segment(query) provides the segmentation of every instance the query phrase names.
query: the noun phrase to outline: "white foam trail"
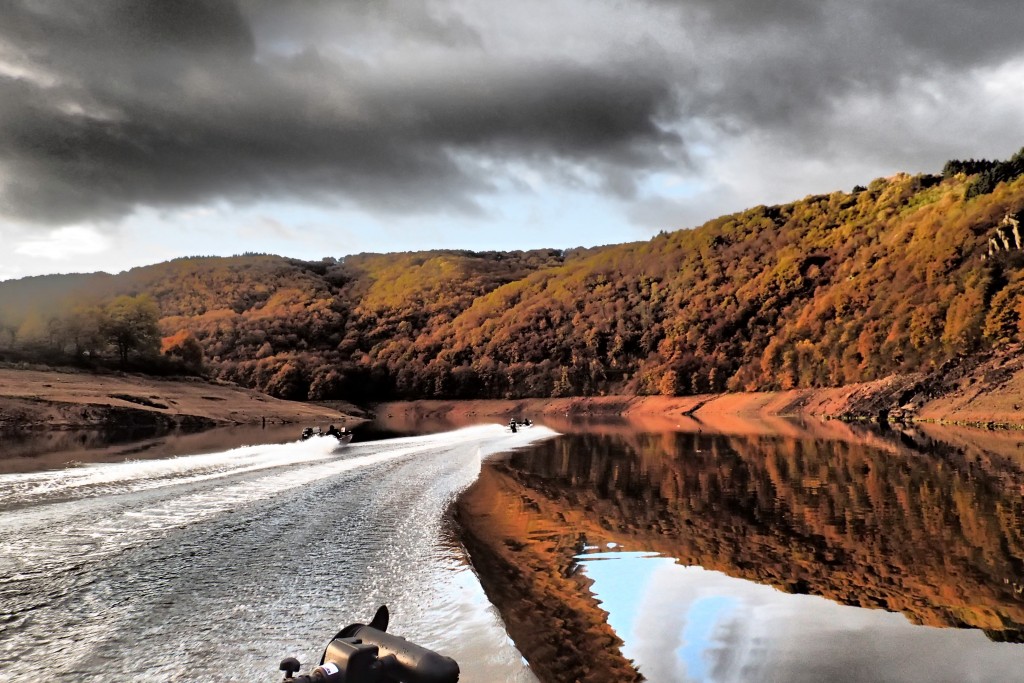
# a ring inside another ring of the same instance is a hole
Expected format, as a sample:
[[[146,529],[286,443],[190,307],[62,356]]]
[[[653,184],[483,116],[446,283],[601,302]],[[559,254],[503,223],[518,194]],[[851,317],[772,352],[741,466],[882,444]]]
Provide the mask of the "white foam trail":
[[[161,460],[98,464],[58,471],[0,476],[0,498],[8,508],[30,508],[30,515],[18,515],[16,509],[9,509],[0,519],[0,531],[49,524],[55,519],[68,514],[67,506],[86,498],[102,499],[103,504],[119,496],[207,482],[199,491],[162,496],[148,504],[102,515],[103,523],[85,530],[68,522],[58,535],[80,539],[85,535],[107,547],[123,547],[125,534],[143,532],[149,534],[194,523],[253,501],[264,499],[347,472],[475,441],[481,459],[498,452],[507,451],[556,434],[551,429],[539,428],[513,434],[494,424],[431,435],[355,444],[341,449],[326,439],[278,445],[248,446],[220,453],[178,457]],[[211,481],[262,471],[272,470],[261,476],[215,484]]]
[[[315,439],[287,444],[246,446],[219,453],[183,456],[166,459],[94,464],[54,471],[0,475],[0,499],[7,505],[41,502],[47,498],[78,498],[87,490],[90,495],[137,491],[170,484],[181,484],[265,469],[328,461],[370,451],[383,450],[395,458],[440,444],[449,445],[476,439],[487,440],[489,444],[482,445],[482,457],[498,451],[517,447],[538,439],[556,435],[550,430],[539,426],[513,435],[494,425],[485,425],[432,435],[358,444],[341,449],[330,439]],[[372,464],[380,460],[367,460],[364,464]]]
[[[95,464],[55,471],[10,474],[0,476],[0,498],[8,505],[40,502],[44,499],[60,497],[65,499],[87,495],[119,493],[129,490],[141,490],[167,484],[177,484],[263,469],[323,460],[331,456],[334,443],[320,442],[246,446],[219,453],[173,457],[168,459]]]
[[[453,571],[432,549],[441,533],[441,516],[452,496],[476,478],[482,458],[552,436],[554,431],[537,428],[513,435],[497,424],[432,435],[353,444],[339,450],[327,440],[241,448],[219,453],[146,461],[99,464],[54,472],[0,475],[0,666],[26,675],[45,659],[59,671],[74,672],[78,680],[99,680],[111,665],[94,657],[95,652],[132,652],[140,625],[177,643],[161,664],[163,673],[220,660],[196,625],[230,634],[239,618],[231,609],[245,604],[249,627],[263,629],[267,652],[282,648],[276,618],[282,593],[304,632],[302,641],[311,643],[336,624],[332,615],[356,613],[367,602],[398,599],[411,633],[436,638],[450,630],[434,628],[443,604],[464,599],[455,587],[429,598]],[[328,545],[346,562],[318,567],[323,558],[300,551],[291,563],[292,538],[304,539],[307,532],[332,541]],[[73,624],[75,641],[54,646],[53,622]],[[254,675],[267,668],[258,654],[248,653],[244,663]],[[134,671],[133,656],[118,659],[123,671]],[[345,591],[324,593],[324,586],[345,582]],[[237,642],[229,654],[236,659],[247,644]],[[248,567],[253,561],[265,567],[254,573]],[[152,609],[163,616],[150,624]],[[351,533],[335,536],[340,527]],[[494,617],[476,615],[486,623]]]
[[[485,438],[478,450],[483,456],[516,447],[544,437],[540,432],[530,439],[516,439],[517,443],[500,445],[508,439],[487,439],[494,432],[490,429],[471,428],[427,437],[413,437],[403,444],[395,440],[384,442],[368,442],[370,449],[382,443],[395,446],[361,456],[356,448],[345,459],[335,460],[315,459],[316,466],[296,468],[228,485],[206,488],[194,494],[173,497],[160,506],[140,512],[129,514],[145,521],[147,530],[154,531],[194,523],[254,501],[266,499],[290,490],[299,489],[315,482],[347,472],[434,451],[440,445],[451,447]],[[195,482],[210,477],[198,476],[188,479]],[[256,468],[238,468],[233,472],[248,471]]]

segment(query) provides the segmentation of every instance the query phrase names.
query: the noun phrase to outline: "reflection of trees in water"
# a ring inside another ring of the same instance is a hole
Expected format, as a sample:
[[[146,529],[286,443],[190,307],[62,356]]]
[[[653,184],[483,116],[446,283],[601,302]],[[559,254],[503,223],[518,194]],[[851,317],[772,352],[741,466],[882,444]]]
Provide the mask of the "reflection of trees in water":
[[[885,451],[855,443],[682,433],[621,436],[576,435],[547,442],[528,452],[516,453],[503,469],[525,487],[565,509],[584,510],[592,532],[675,557],[685,564],[695,564],[798,592],[810,592],[848,604],[900,611],[921,624],[981,627],[994,639],[1021,640],[1024,635],[1024,598],[1021,584],[1024,566],[1022,471],[993,468],[989,462],[951,450],[925,453],[904,447]]]

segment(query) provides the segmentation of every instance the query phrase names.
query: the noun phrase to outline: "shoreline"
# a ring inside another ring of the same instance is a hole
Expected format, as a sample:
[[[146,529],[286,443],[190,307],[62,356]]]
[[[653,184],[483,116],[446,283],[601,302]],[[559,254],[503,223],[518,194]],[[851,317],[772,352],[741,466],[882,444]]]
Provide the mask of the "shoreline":
[[[285,401],[228,383],[197,378],[163,378],[127,373],[96,373],[66,369],[49,369],[0,367],[0,432],[28,432],[42,430],[79,430],[146,429],[158,431],[196,432],[219,426],[243,425],[322,424],[333,422],[351,427],[365,419],[354,406],[346,411],[316,404]]]
[[[896,400],[906,389],[901,387],[914,382],[915,378],[892,378],[876,382],[833,388],[798,389],[774,392],[745,392],[679,396],[613,396],[515,399],[423,400],[387,402],[376,406],[379,412],[397,414],[412,419],[443,419],[463,424],[474,418],[493,417],[504,423],[509,417],[538,416],[578,419],[619,417],[633,421],[650,422],[652,427],[693,426],[726,431],[751,421],[808,418],[852,424],[867,423],[910,426],[917,424],[949,425],[987,429],[1024,430],[1024,376],[1018,381],[987,390],[977,389],[972,396],[944,395],[916,405],[899,404]]]
[[[670,428],[685,424],[730,430],[733,421],[774,420],[781,417],[900,424],[927,423],[1012,430],[1024,429],[1024,353],[1017,347],[964,362],[951,362],[929,372],[895,375],[874,381],[842,386],[759,392],[714,393],[689,396],[636,396],[622,395],[556,398],[425,400],[381,403],[376,409],[419,419],[441,418],[457,424],[492,416],[505,423],[509,417],[558,416],[567,418],[616,417],[649,421],[652,427]],[[70,368],[33,367],[0,365],[0,432],[13,429],[91,429],[122,426],[197,431],[220,425],[337,421],[350,426],[370,417],[358,407],[342,402],[307,403],[282,400],[226,382],[190,377],[171,379],[117,372],[98,373]]]

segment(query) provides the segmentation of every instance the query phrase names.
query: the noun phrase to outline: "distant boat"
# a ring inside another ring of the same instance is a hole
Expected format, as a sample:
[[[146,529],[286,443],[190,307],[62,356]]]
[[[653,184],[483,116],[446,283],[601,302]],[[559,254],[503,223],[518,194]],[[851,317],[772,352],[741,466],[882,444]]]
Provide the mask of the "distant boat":
[[[510,432],[516,433],[520,429],[533,426],[533,423],[528,419],[518,421],[514,418],[512,418],[509,423],[508,428],[512,431]]]
[[[304,428],[299,439],[305,441],[314,438],[335,438],[339,444],[344,445],[350,443],[353,437],[353,433],[345,428],[338,430],[332,425],[327,431],[323,431],[318,427],[308,427]]]

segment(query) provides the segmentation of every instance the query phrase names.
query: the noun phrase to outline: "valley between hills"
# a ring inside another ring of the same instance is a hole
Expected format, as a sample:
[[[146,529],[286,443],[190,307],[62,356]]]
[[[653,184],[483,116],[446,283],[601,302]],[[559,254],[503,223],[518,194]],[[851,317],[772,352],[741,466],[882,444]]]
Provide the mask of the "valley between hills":
[[[334,401],[365,406],[397,400],[556,400],[553,410],[621,412],[663,397],[680,414],[755,412],[770,414],[807,413],[846,419],[946,421],[996,426],[1023,424],[1024,255],[1020,224],[1024,211],[1024,151],[1005,161],[949,161],[940,174],[896,174],[853,189],[723,216],[695,229],[661,233],[648,241],[602,247],[504,252],[442,251],[355,255],[312,262],[262,254],[185,258],[123,272],[43,276],[0,282],[0,361],[5,368],[0,423],[8,427],[35,424],[86,426],[105,419],[103,410],[69,410],[66,405],[87,404],[129,411],[139,419],[170,423],[192,418],[220,424],[321,415]],[[242,403],[224,411],[233,399],[174,405],[158,398],[169,390],[144,386],[183,376],[220,390],[237,386]],[[140,387],[62,396],[56,387],[91,381],[89,373]],[[54,382],[23,368],[70,369]],[[246,390],[264,395],[256,411]]]

